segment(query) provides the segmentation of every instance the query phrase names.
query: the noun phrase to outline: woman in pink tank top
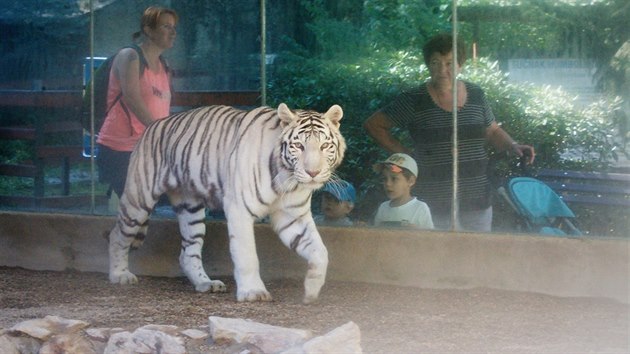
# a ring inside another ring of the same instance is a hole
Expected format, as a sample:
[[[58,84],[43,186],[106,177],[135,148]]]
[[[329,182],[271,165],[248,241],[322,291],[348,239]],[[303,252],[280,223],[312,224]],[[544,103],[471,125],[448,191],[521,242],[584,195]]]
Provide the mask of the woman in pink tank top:
[[[135,145],[147,126],[156,120],[169,116],[171,96],[169,71],[161,57],[162,53],[173,46],[176,35],[178,16],[174,10],[160,7],[149,7],[144,11],[139,32],[134,33],[133,38],[134,42],[139,41],[139,45],[121,49],[114,59],[110,75],[108,91],[108,107],[111,107],[98,134],[97,141],[99,148],[97,159],[100,182],[110,183],[110,190],[121,196],[124,188],[129,159]]]

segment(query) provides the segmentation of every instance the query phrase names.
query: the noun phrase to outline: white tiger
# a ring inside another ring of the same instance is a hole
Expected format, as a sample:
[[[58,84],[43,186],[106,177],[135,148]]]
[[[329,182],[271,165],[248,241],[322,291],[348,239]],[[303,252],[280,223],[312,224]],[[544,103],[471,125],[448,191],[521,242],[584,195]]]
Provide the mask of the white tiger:
[[[272,297],[261,280],[254,236],[254,221],[269,215],[271,225],[284,244],[309,262],[304,284],[305,290],[304,303],[315,302],[325,281],[328,263],[328,253],[315,226],[310,209],[312,193],[331,178],[335,169],[342,161],[347,146],[338,128],[344,111],[336,104],[324,114],[305,110],[291,110],[283,103],[276,110],[266,107],[245,111],[226,106],[208,106],[173,115],[149,125],[131,156],[125,189],[120,201],[117,222],[109,236],[109,278],[112,283],[128,284],[137,282],[137,277],[129,271],[128,256],[130,248],[140,246],[146,234],[149,216],[161,194],[166,193],[177,215],[182,241],[179,260],[182,270],[198,291],[225,292],[227,287],[220,281],[210,279],[204,269],[201,255],[205,232],[205,208],[215,209],[222,208],[225,212],[238,301],[270,301]]]

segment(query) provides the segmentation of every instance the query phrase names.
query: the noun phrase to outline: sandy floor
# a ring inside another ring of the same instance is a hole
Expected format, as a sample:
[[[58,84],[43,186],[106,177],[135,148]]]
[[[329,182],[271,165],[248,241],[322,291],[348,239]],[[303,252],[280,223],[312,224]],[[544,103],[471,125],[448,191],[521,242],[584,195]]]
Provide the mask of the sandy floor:
[[[365,353],[602,353],[630,353],[629,335],[630,306],[603,299],[577,298],[562,298],[536,294],[485,289],[459,290],[419,289],[357,283],[328,282],[325,286],[318,304],[306,306],[301,304],[302,286],[300,280],[273,281],[266,284],[275,299],[270,303],[237,303],[234,299],[234,284],[231,278],[223,279],[231,290],[226,294],[197,294],[186,279],[141,277],[139,285],[122,287],[109,284],[105,273],[39,272],[13,268],[0,267],[0,328],[7,328],[23,320],[53,315],[86,321],[97,327],[121,327],[131,329],[150,323],[175,325],[192,328],[207,325],[207,316],[245,318],[273,325],[306,329],[322,334],[350,321],[357,323],[362,333],[362,346]]]

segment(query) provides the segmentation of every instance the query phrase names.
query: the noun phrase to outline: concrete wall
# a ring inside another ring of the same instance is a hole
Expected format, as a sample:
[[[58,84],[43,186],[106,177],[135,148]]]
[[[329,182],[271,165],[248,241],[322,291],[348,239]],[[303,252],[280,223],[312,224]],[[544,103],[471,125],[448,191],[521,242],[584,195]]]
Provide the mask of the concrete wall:
[[[367,228],[336,228],[322,227],[320,231],[329,252],[330,261],[328,279],[430,288],[454,288],[461,289],[479,287],[542,293],[559,296],[576,297],[603,297],[629,303],[630,269],[630,243],[628,239],[563,238],[526,235],[517,235],[402,231]],[[115,222],[114,217],[0,212],[0,266],[12,266],[38,270],[67,270],[107,272],[108,262],[106,234]],[[182,276],[178,264],[179,241],[178,226],[174,219],[153,219],[150,224],[148,237],[143,247],[130,256],[132,271],[139,275]],[[282,277],[303,277],[306,270],[305,262],[282,245],[268,225],[257,224],[255,230],[263,280]],[[226,225],[220,222],[208,222],[204,256],[207,272],[212,276],[232,274],[232,263],[229,255]]]

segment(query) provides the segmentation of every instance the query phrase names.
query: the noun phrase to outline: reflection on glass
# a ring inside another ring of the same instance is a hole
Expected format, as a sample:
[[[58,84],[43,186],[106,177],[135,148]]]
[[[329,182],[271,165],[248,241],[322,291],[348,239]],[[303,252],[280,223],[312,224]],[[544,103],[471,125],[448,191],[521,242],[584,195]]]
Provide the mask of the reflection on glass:
[[[353,226],[353,222],[351,216],[356,200],[356,192],[354,186],[346,181],[342,180],[332,180],[327,183],[320,189],[316,195],[320,201],[319,208],[314,208],[314,221],[316,225],[329,226]]]
[[[455,64],[462,67],[457,105],[463,110],[483,91],[486,103],[478,109],[491,112],[502,131],[508,131],[514,142],[531,144],[536,150],[535,162],[523,172],[515,150],[510,140],[500,134],[488,140],[482,125],[458,132],[465,139],[490,141],[489,149],[459,145],[462,205],[492,206],[492,230],[502,232],[528,232],[497,191],[514,177],[529,175],[548,184],[576,215],[577,227],[587,235],[627,236],[630,168],[626,153],[630,101],[627,76],[630,45],[621,41],[627,28],[627,10],[621,2],[587,1],[499,2],[459,1],[458,26],[468,61],[454,63],[445,51],[427,63],[420,50],[436,33],[450,32],[451,1],[385,3],[372,1],[313,4],[308,7],[288,1],[281,11],[272,5],[267,7],[267,102],[273,107],[284,101],[292,107],[323,109],[339,103],[346,114],[340,126],[350,148],[337,175],[354,185],[357,196],[351,214],[353,223],[372,225],[378,206],[388,198],[371,166],[390,154],[365,135],[364,123],[370,115],[394,101],[396,96],[423,84],[436,111],[448,111],[448,90],[440,90],[439,73]],[[70,6],[52,1],[37,2],[47,12],[36,11],[29,2],[9,1],[0,18],[3,36],[0,81],[0,209],[90,213],[91,179],[97,180],[94,192],[97,214],[108,214],[107,185],[98,182],[98,170],[92,174],[89,158],[83,158],[83,134],[78,114],[83,86],[83,61],[89,55],[108,57],[130,42],[129,35],[137,30],[142,10],[129,2],[115,1],[94,9],[94,54],[89,54],[89,12],[82,1]],[[177,34],[175,45],[164,54],[174,71],[172,111],[216,103],[253,107],[260,92],[260,4],[238,0],[216,9],[199,2],[180,2],[171,4],[182,20],[162,27],[165,35]],[[394,127],[391,134],[418,160],[419,172],[414,196],[427,203],[436,219],[441,215],[439,199],[448,200],[450,184],[448,167],[436,168],[436,154],[422,145],[444,138],[438,134],[425,134],[425,125],[410,131],[407,126]],[[418,130],[432,139],[413,140]],[[582,23],[592,23],[594,31],[583,31]],[[445,184],[436,177],[445,173]],[[481,176],[482,169],[494,172]],[[476,192],[466,193],[474,185]],[[431,207],[434,198],[439,206]]]
[[[453,37],[449,32],[432,36],[423,47],[423,55],[425,63],[429,69],[430,79],[395,97],[393,101],[372,115],[366,122],[367,131],[383,148],[395,152],[409,152],[414,155],[418,163],[418,181],[414,193],[429,205],[436,229],[448,230],[490,232],[492,225],[491,186],[488,176],[488,157],[485,144],[489,144],[499,151],[508,151],[519,156],[527,153],[530,158],[525,163],[533,163],[535,154],[533,147],[515,142],[498,124],[482,88],[472,82],[454,79],[453,74],[458,76],[466,59],[464,42],[457,44],[458,55],[455,63],[453,52]],[[452,225],[453,176],[454,152],[453,145],[454,138],[453,107],[457,107],[457,127],[460,132],[456,138],[459,153],[458,198],[459,209],[457,225]],[[393,126],[408,130],[413,142],[411,146],[406,146],[391,134]]]

